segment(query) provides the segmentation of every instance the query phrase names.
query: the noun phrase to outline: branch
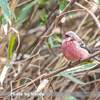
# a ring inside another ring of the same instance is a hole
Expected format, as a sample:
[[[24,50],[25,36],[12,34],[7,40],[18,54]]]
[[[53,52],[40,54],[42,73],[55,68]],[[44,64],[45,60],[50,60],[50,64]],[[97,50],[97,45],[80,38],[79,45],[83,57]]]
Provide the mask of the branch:
[[[38,77],[32,81],[23,85],[19,86],[19,87],[12,90],[12,92],[13,92],[23,89],[21,88],[26,88],[28,86],[32,85],[32,84],[37,82],[40,81],[40,77],[41,79],[41,80],[51,77],[69,68],[68,66],[65,66],[63,67],[48,74],[44,74]],[[98,55],[100,54],[100,51],[95,52],[97,53],[92,54],[86,58],[84,59],[82,59],[81,63],[86,61],[87,61],[92,58],[93,58]],[[78,61],[74,62],[70,65],[70,69],[71,68],[79,64],[80,64],[80,62]],[[7,95],[3,93],[0,97],[5,97]],[[3,96],[3,94],[4,94],[4,95]]]
[[[89,13],[96,23],[100,31],[100,24],[97,18],[92,12],[82,5],[76,2],[74,4],[81,8],[85,9],[86,12]],[[69,0],[63,0],[69,2],[71,1]]]
[[[15,81],[21,78],[23,75],[26,69],[32,60],[32,58],[28,60],[27,60],[23,66],[22,67],[20,71],[16,77],[15,77],[14,81]],[[44,37],[42,38],[41,39],[32,52],[30,56],[30,57],[36,54],[40,48],[43,44],[46,38]],[[77,0],[70,0],[70,1],[63,11],[62,13],[67,12],[72,6],[75,2]],[[45,36],[49,35],[52,31],[55,25],[55,20],[48,29],[44,35]],[[3,94],[6,92],[10,91],[11,90],[11,86],[9,85],[6,89]],[[63,17],[65,15],[59,17],[58,15],[59,19],[58,17],[57,24],[58,24]],[[14,86],[17,82],[16,82],[12,85]]]

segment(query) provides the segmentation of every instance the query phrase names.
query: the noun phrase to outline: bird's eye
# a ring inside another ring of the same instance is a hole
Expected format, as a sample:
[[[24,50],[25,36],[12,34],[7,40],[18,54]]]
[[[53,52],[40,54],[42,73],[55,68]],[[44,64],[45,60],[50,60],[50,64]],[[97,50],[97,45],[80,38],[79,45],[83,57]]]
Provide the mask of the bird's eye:
[[[67,37],[70,37],[68,34]]]
[[[70,37],[70,36],[66,34],[65,37],[66,38]]]

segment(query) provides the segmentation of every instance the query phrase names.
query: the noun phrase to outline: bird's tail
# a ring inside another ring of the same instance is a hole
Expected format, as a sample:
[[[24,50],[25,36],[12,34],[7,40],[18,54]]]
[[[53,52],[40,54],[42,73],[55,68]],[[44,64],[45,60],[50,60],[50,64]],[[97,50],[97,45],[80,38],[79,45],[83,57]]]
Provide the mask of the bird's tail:
[[[94,59],[98,61],[99,63],[100,61],[100,59],[98,57],[94,57]]]

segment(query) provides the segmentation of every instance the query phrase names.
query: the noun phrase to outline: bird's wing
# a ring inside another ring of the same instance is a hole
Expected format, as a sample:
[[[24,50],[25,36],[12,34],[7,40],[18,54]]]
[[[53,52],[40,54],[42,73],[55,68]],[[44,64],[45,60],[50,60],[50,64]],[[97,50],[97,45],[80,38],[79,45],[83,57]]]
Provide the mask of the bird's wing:
[[[91,55],[91,51],[87,48],[85,44],[80,44],[80,47],[86,49]]]
[[[75,46],[79,48],[79,47],[84,49],[87,50],[91,55],[91,52],[86,46],[84,43],[80,43],[76,41],[74,41],[72,42],[76,45]]]
[[[90,50],[87,48],[85,44],[80,44],[80,47],[85,49],[86,50],[91,54],[92,54]],[[100,59],[99,58],[95,56],[94,59],[100,62]]]

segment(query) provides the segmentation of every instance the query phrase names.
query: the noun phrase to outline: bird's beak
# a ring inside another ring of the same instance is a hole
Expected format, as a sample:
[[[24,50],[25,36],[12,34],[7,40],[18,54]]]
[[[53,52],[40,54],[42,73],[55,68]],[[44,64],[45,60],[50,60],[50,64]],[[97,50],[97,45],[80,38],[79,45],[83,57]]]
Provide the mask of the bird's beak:
[[[63,38],[65,38],[65,35],[63,35]]]

